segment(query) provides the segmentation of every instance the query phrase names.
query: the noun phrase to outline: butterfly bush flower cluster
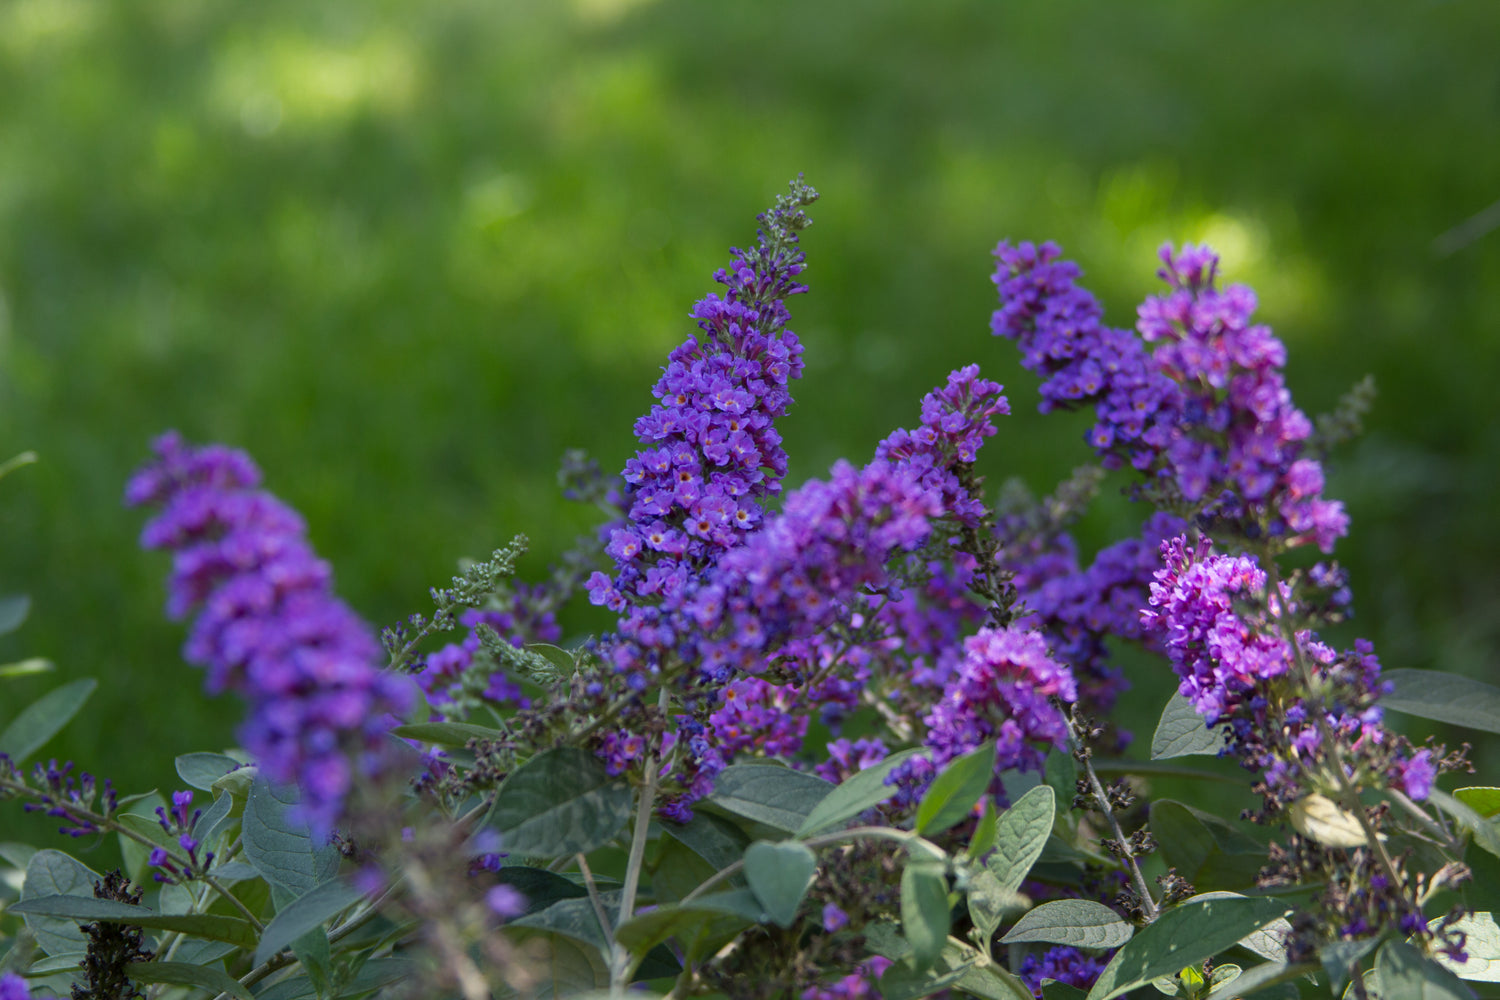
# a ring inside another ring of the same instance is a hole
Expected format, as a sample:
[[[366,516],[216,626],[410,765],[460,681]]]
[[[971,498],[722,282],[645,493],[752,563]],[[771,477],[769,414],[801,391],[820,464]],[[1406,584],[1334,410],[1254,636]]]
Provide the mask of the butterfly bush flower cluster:
[[[1066,746],[1070,728],[1053,699],[1069,704],[1077,699],[1076,685],[1069,667],[1053,659],[1042,634],[1014,626],[1003,629],[986,628],[964,641],[965,656],[959,672],[924,721],[927,728],[926,744],[933,749],[933,762],[938,766],[993,739],[997,747],[996,772],[1016,768],[1041,769],[1045,748]]]
[[[508,597],[505,609],[475,608],[462,612],[457,623],[471,631],[461,642],[449,644],[425,656],[414,678],[435,710],[433,721],[442,721],[447,706],[463,715],[478,698],[496,705],[513,704],[522,709],[530,707],[530,701],[519,684],[500,668],[488,671],[480,677],[469,676],[476,661],[482,661],[480,627],[487,627],[517,649],[530,642],[555,643],[561,638],[561,631],[552,612],[541,607],[532,590],[523,586]]]
[[[0,781],[9,787],[0,789],[25,797],[22,807],[25,812],[37,812],[67,821],[58,832],[76,838],[102,832],[98,819],[107,819],[118,810],[119,804],[116,791],[108,778],[100,786],[92,774],[84,771],[75,778],[72,774],[74,764],[70,760],[59,765],[56,759],[34,765],[29,780],[6,753],[0,753]],[[101,809],[95,811],[96,802]]]
[[[31,994],[25,979],[16,973],[8,971],[0,974],[0,1000],[31,1000]]]
[[[1023,959],[1017,973],[1037,998],[1043,997],[1042,986],[1043,980],[1054,980],[1087,992],[1107,964],[1108,956],[1089,955],[1072,946],[1052,947],[1040,954],[1028,954]]]
[[[1322,498],[1323,476],[1319,461],[1301,454],[1313,425],[1291,402],[1280,371],[1285,363],[1285,348],[1267,327],[1250,322],[1257,300],[1246,286],[1217,287],[1218,257],[1205,248],[1163,249],[1160,275],[1172,291],[1149,299],[1140,307],[1139,340],[1132,333],[1103,327],[1098,302],[1074,283],[1081,272],[1052,244],[1001,244],[995,252],[999,264],[995,276],[1003,303],[992,322],[993,333],[1018,341],[1026,367],[1047,377],[1042,387],[1043,408],[1076,407],[1092,402],[1099,421],[1087,437],[1108,466],[1128,463],[1151,475],[1186,507],[1227,521],[1242,533],[1282,538],[1287,545],[1314,542],[1326,553],[1348,528],[1342,504]],[[1141,341],[1159,345],[1152,353]]]
[[[972,495],[968,486],[959,479],[958,467],[973,464],[984,439],[997,433],[992,416],[1009,414],[1010,408],[999,384],[980,377],[978,365],[969,365],[951,372],[945,385],[924,396],[921,406],[921,425],[917,431],[897,430],[877,446],[876,457],[905,467],[911,475],[939,496],[946,514],[963,524],[977,526],[985,511],[982,499]]]
[[[632,954],[626,923],[650,909],[686,908],[688,892],[725,917],[765,888],[748,853],[731,869],[712,861],[718,900],[657,883],[655,898],[632,896],[671,858],[649,846],[663,832],[694,854],[693,834],[766,814],[705,801],[735,763],[773,758],[844,788],[838,816],[775,848],[817,860],[796,903],[796,921],[762,919],[728,946],[709,942],[725,920],[670,923],[683,996],[878,998],[894,982],[929,971],[874,954],[903,933],[916,960],[925,927],[948,960],[972,947],[1042,997],[1044,981],[1087,991],[1110,961],[1103,949],[1011,947],[984,938],[1013,918],[984,891],[985,876],[1013,878],[1030,899],[1098,898],[1139,925],[1195,891],[1174,871],[1153,895],[1136,857],[1151,849],[1151,831],[1120,826],[1134,792],[1126,781],[1104,789],[1090,760],[1109,711],[1128,687],[1113,658],[1121,642],[1161,655],[1203,722],[1252,774],[1263,805],[1254,819],[1290,821],[1260,873],[1228,887],[1317,885],[1316,900],[1293,918],[1286,958],[1311,960],[1327,943],[1390,934],[1456,957],[1463,937],[1431,932],[1421,912],[1436,881],[1413,850],[1385,850],[1402,829],[1360,792],[1383,792],[1418,813],[1451,762],[1384,726],[1381,664],[1364,640],[1338,652],[1317,637],[1350,611],[1346,574],[1333,562],[1282,575],[1276,559],[1313,543],[1326,553],[1349,528],[1342,504],[1327,497],[1311,423],[1293,404],[1282,371],[1287,351],[1255,315],[1250,290],[1219,281],[1219,260],[1209,249],[1161,251],[1163,291],[1141,305],[1134,330],[1106,325],[1100,305],[1055,244],[1000,243],[991,333],[1015,342],[1023,365],[1041,378],[1041,410],[1090,409],[1094,422],[1084,437],[1091,461],[1050,498],[994,506],[976,469],[981,450],[1010,410],[1002,385],[960,366],[920,401],[920,421],[885,438],[865,465],[837,462],[824,477],[784,491],[788,460],[777,425],[804,370],[787,300],[806,291],[799,236],[816,193],[799,182],[762,218],[756,242],[714,275],[720,287],[691,312],[697,331],[671,351],[616,479],[570,452],[563,469],[564,492],[600,505],[609,522],[542,586],[497,583],[511,562],[437,592],[441,626],[467,628],[461,641],[430,649],[433,621],[391,629],[391,668],[369,628],[335,594],[301,517],[261,486],[259,471],[244,452],[190,445],[173,432],[129,483],[126,499],[154,509],[142,542],[173,553],[167,611],[191,623],[184,656],[204,668],[209,692],[233,691],[249,704],[239,738],[264,775],[301,789],[301,813],[320,837],[384,807],[355,794],[364,783],[401,771],[442,814],[390,825],[401,834],[337,838],[363,890],[403,886],[419,934],[455,970],[483,956],[503,972],[487,983],[456,973],[442,987],[472,998],[503,980],[514,993],[535,986],[514,941],[496,928],[541,914],[547,900],[527,898],[548,885],[568,896],[552,904],[582,907],[564,882],[565,855],[547,873],[523,855],[519,799],[535,793],[517,774],[541,763],[550,791],[575,764],[595,792],[568,805],[568,839],[593,906],[601,903],[587,860],[596,848],[628,843],[628,874],[619,883],[619,934],[600,953],[614,989],[663,954]],[[1091,867],[1055,851],[1039,868],[1006,872],[1003,854],[980,845],[1019,836],[1001,811],[921,807],[936,777],[965,753],[993,746],[988,804],[1006,808],[1005,787],[1018,769],[1054,778],[1049,753],[1077,763],[1082,819],[1049,813],[1033,845],[1062,837]],[[0,754],[0,790],[65,821],[78,837],[118,829],[114,791],[66,765],[38,766],[29,779]],[[192,792],[175,791],[147,861],[158,883],[202,882],[207,899],[219,839]],[[1069,530],[1109,469],[1124,473],[1129,495],[1153,508],[1134,537],[1081,553]],[[559,657],[530,643],[562,643],[556,610],[583,579],[614,630]],[[446,742],[419,756],[391,735],[398,717],[425,697],[434,722],[463,719],[481,705],[499,725],[431,726]],[[0,975],[0,1000],[23,1000],[24,982]],[[1230,866],[1192,880],[1241,878]],[[910,905],[909,892],[929,892],[933,906]]]
[[[1285,583],[1272,600],[1268,578],[1252,556],[1215,554],[1207,538],[1191,544],[1181,535],[1161,544],[1163,568],[1157,571],[1149,606],[1141,612],[1143,626],[1160,637],[1180,681],[1179,689],[1209,725],[1227,721],[1230,748],[1262,776],[1268,803],[1275,810],[1310,792],[1333,793],[1339,783],[1322,772],[1341,766],[1355,782],[1393,783],[1416,801],[1427,798],[1435,773],[1430,750],[1410,752],[1400,738],[1384,731],[1378,697],[1387,690],[1380,681],[1380,665],[1369,642],[1359,639],[1353,650],[1340,655],[1304,630],[1295,637],[1310,674],[1302,677],[1294,648],[1280,627],[1279,616],[1294,612],[1293,588]],[[1329,761],[1324,729],[1341,743],[1343,763]]]
[[[158,507],[141,535],[144,547],[174,551],[167,610],[174,619],[198,613],[184,649],[185,660],[206,667],[208,691],[234,690],[249,703],[249,715],[238,736],[271,781],[297,783],[304,795],[299,809],[314,828],[326,832],[339,820],[345,799],[359,776],[374,778],[393,768],[396,748],[387,735],[391,717],[411,706],[410,684],[405,678],[376,669],[382,650],[366,625],[333,594],[330,568],[307,545],[303,520],[289,507],[259,486],[260,472],[245,453],[214,445],[195,448],[171,432],[155,442],[156,459],[133,477],[125,491],[128,504]]]
[[[616,564],[614,577],[596,571],[587,583],[591,601],[620,614],[619,639],[611,648],[616,668],[629,675],[633,688],[643,689],[693,628],[683,603],[703,572],[761,523],[763,499],[778,492],[788,463],[774,423],[792,403],[788,384],[802,374],[802,345],[787,325],[786,297],[807,291],[796,279],[805,266],[795,232],[807,223],[801,210],[817,193],[794,185],[793,193],[764,218],[757,248],[749,252],[736,250],[730,267],[715,274],[727,293],[709,295],[692,310],[701,332],[673,350],[653,393],[659,402],[634,426],[642,448],[624,467],[626,521],[610,530],[606,551]]]
[[[202,809],[194,809],[189,813],[194,797],[193,791],[173,791],[171,810],[161,806],[156,809],[159,824],[167,835],[174,838],[188,860],[188,865],[179,865],[163,847],[154,848],[149,856],[149,864],[157,870],[152,876],[157,882],[172,883],[189,881],[213,865],[214,852],[205,852],[200,856],[199,849],[202,844],[200,838],[195,835],[197,825],[203,814]]]
[[[1328,553],[1349,528],[1342,504],[1325,498],[1322,464],[1305,453],[1313,425],[1293,404],[1282,377],[1286,349],[1265,326],[1252,322],[1256,297],[1242,285],[1218,286],[1218,257],[1205,248],[1162,249],[1160,275],[1170,289],[1140,306],[1136,336],[1104,327],[1098,303],[1075,283],[1080,273],[1053,244],[1001,244],[996,252],[1002,306],[994,315],[993,332],[1017,341],[1025,366],[1043,376],[1042,410],[1093,405],[1098,422],[1086,437],[1109,469],[1129,465],[1146,476],[1132,493],[1165,509],[1149,522],[1142,537],[1103,551],[1089,572],[1077,572],[1074,546],[1061,530],[1027,533],[1020,521],[1001,521],[1001,559],[1013,571],[1029,618],[1054,638],[1054,650],[1086,679],[1096,672],[1104,635],[1137,641],[1165,653],[1179,677],[1180,691],[1207,723],[1225,726],[1226,749],[1257,775],[1264,820],[1289,813],[1300,834],[1275,847],[1263,884],[1323,884],[1315,907],[1296,918],[1288,955],[1305,960],[1324,940],[1365,937],[1394,922],[1406,933],[1427,933],[1415,901],[1420,882],[1369,833],[1382,819],[1352,814],[1354,789],[1392,787],[1417,803],[1429,797],[1437,772],[1458,762],[1411,745],[1382,726],[1380,664],[1367,641],[1341,654],[1318,640],[1314,628],[1346,617],[1350,601],[1346,577],[1336,566],[1322,562],[1283,581],[1266,570],[1280,552],[1310,542]],[[1120,585],[1115,598],[1096,604],[1113,579]],[[1215,553],[1214,539],[1231,550]]]
[[[760,675],[774,665],[802,682],[809,663],[817,663],[819,644],[826,630],[849,620],[852,608],[867,588],[877,590],[889,582],[887,565],[894,554],[916,548],[929,536],[929,519],[941,514],[940,502],[929,491],[888,464],[878,460],[861,471],[840,461],[825,481],[812,481],[788,495],[784,510],[738,548],[722,556],[705,583],[691,598],[687,608],[701,635],[694,660],[706,676]],[[713,777],[727,764],[718,730],[682,718],[687,756],[681,777],[688,791],[669,802],[665,815],[687,818],[686,806],[711,790]],[[732,741],[743,741],[745,733],[736,726]]]

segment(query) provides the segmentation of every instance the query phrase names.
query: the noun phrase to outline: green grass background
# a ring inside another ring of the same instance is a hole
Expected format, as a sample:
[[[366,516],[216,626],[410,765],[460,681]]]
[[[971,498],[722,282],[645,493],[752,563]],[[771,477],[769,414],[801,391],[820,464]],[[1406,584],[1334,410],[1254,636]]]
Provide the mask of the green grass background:
[[[135,549],[142,516],[119,506],[124,481],[165,427],[249,449],[271,488],[302,511],[346,598],[377,624],[427,608],[427,588],[520,530],[532,536],[531,576],[593,520],[557,496],[555,463],[566,447],[584,447],[617,470],[666,352],[694,329],[686,314],[734,245],[753,239],[753,218],[799,170],[825,193],[806,239],[812,292],[791,303],[808,364],[784,432],[796,483],[845,456],[860,462],[892,427],[915,422],[919,395],[970,360],[1007,385],[1015,410],[982,458],[992,482],[1016,474],[1040,491],[1087,458],[1081,418],[1035,415],[1035,381],[989,333],[991,249],[1000,237],[1060,240],[1121,326],[1155,284],[1155,250],[1163,241],[1212,241],[1290,349],[1288,379],[1302,408],[1318,413],[1367,372],[1382,390],[1367,436],[1332,465],[1330,494],[1347,500],[1354,528],[1339,554],[1353,570],[1360,618],[1342,637],[1369,635],[1388,665],[1493,674],[1500,629],[1497,379],[1500,369],[1500,232],[1452,230],[1500,200],[1500,6],[1488,2],[1296,3],[708,3],[685,0],[227,2],[223,0],[3,0],[0,4],[0,452],[36,449],[42,462],[0,482],[0,592],[29,591],[37,604],[25,629],[0,641],[0,660],[46,655],[60,672],[0,688],[0,722],[61,679],[95,675],[102,686],[82,716],[51,748],[131,789],[170,785],[173,754],[225,745],[239,705],[200,694],[200,675],[179,661],[182,628],[161,619],[166,558]],[[1143,514],[1117,498],[1115,480],[1080,532],[1089,549],[1132,529]],[[1129,719],[1148,734],[1170,679],[1148,663]],[[577,607],[567,623],[575,636],[603,620]]]

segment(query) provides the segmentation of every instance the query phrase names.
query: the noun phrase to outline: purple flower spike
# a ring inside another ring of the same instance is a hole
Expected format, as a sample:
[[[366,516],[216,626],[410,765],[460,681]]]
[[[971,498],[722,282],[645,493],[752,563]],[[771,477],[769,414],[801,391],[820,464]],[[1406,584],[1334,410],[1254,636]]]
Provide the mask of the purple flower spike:
[[[160,507],[142,533],[143,546],[175,551],[168,607],[174,618],[198,613],[183,654],[188,661],[206,667],[209,691],[232,690],[248,701],[250,712],[238,735],[271,781],[298,783],[302,792],[301,812],[317,832],[326,834],[341,817],[344,800],[358,775],[375,777],[393,766],[389,719],[411,705],[411,687],[408,679],[379,670],[380,647],[365,624],[331,592],[331,572],[307,544],[302,518],[271,494],[257,489],[260,473],[246,454],[217,445],[194,448],[172,432],[155,441],[156,460],[138,472],[127,485],[126,502]],[[191,801],[189,792],[187,800],[174,802],[174,815]]]
[[[1064,747],[1068,736],[1068,723],[1051,699],[1069,703],[1077,699],[1076,683],[1068,667],[1052,659],[1042,634],[1013,627],[1002,629],[985,628],[965,641],[965,657],[959,672],[925,720],[928,732],[925,743],[934,750],[933,761],[938,767],[994,738],[997,743],[996,773],[1016,766],[1040,770],[1045,753],[1043,746]]]
[[[999,384],[979,377],[978,365],[970,365],[950,373],[946,385],[924,396],[921,409],[922,425],[916,432],[897,430],[878,446],[876,456],[907,468],[908,472],[941,497],[945,511],[965,525],[976,526],[984,510],[982,501],[970,495],[957,475],[958,467],[974,463],[984,439],[997,433],[991,417],[1010,414],[1009,404]]]
[[[804,255],[796,246],[796,229],[807,222],[796,205],[808,203],[816,193],[794,187],[794,197],[764,217],[758,245],[750,251],[734,250],[731,265],[714,276],[727,290],[701,300],[691,312],[701,330],[670,353],[664,373],[652,391],[659,402],[634,427],[642,448],[624,465],[626,520],[609,530],[606,551],[617,563],[614,577],[596,571],[587,583],[591,601],[621,614],[613,660],[639,690],[693,628],[682,603],[691,584],[725,552],[734,549],[762,520],[764,499],[779,492],[788,461],[773,423],[791,406],[790,381],[801,377],[803,347],[789,329],[785,298],[808,290],[796,280],[804,268]]]

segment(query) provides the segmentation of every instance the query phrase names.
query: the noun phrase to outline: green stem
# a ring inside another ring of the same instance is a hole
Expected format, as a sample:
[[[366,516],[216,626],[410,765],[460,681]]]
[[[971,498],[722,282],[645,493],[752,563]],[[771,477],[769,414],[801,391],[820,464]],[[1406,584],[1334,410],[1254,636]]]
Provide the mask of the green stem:
[[[163,845],[118,823],[111,815],[102,814],[71,803],[60,802],[26,785],[7,779],[0,778],[0,790],[37,800],[47,799],[66,810],[67,818],[102,829],[107,829],[154,850],[160,847],[166,854],[166,858],[181,867],[190,868],[196,867],[188,857],[169,850]],[[201,872],[195,879],[204,883],[233,905],[258,932],[264,931],[264,925],[242,902],[211,876]]]
[[[646,760],[644,782],[641,792],[623,884],[617,924],[622,924],[630,919],[633,913],[655,799],[660,761],[654,754]],[[615,994],[621,993],[627,985],[634,963],[628,950],[615,941],[613,948],[611,975],[611,991]],[[668,701],[667,689],[662,687],[659,697],[659,705],[664,711]]]
[[[1104,816],[1109,825],[1135,889],[1141,900],[1147,924],[1153,922],[1159,916],[1160,908],[1152,894],[1126,836],[1110,804],[1108,795],[1092,765],[1091,760],[1086,751],[1075,757],[1083,768],[1099,810]],[[1083,747],[1083,740],[1077,723],[1070,712],[1064,711],[1059,703],[1056,708],[1062,712],[1068,723],[1074,746]]]
[[[1341,744],[1329,725],[1324,707],[1319,703],[1310,714],[1315,718],[1321,740],[1333,759],[1333,773],[1338,786],[1342,808],[1358,821],[1369,847],[1377,859],[1383,872],[1393,886],[1405,886],[1367,814],[1356,789],[1346,773]],[[1314,678],[1298,641],[1286,601],[1281,592],[1278,564],[1268,551],[1265,558],[1268,588],[1266,606],[1270,613],[1274,602],[1278,628],[1291,651],[1298,674],[1308,691],[1315,691]]]

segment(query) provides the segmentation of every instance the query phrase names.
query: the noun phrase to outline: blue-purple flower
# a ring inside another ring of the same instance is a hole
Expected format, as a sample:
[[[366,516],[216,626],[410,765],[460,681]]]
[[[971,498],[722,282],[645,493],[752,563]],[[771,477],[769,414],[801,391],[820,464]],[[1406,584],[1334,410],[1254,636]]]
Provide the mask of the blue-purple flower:
[[[1084,991],[1088,990],[1095,982],[1107,963],[1109,956],[1091,956],[1071,946],[1060,946],[1051,948],[1039,955],[1034,953],[1026,955],[1016,973],[1023,980],[1037,999],[1042,997],[1042,985],[1044,980],[1054,980]]]
[[[250,712],[238,735],[271,781],[296,783],[302,791],[301,813],[317,830],[326,833],[341,817],[344,800],[359,776],[374,777],[391,768],[396,744],[387,737],[392,714],[406,711],[412,699],[409,680],[377,669],[382,650],[366,625],[332,593],[331,570],[309,547],[301,517],[274,496],[259,489],[260,473],[245,453],[217,445],[194,448],[172,432],[155,441],[156,459],[133,476],[126,490],[127,504],[159,507],[142,532],[142,545],[175,552],[167,608],[173,619],[198,613],[183,653],[187,661],[206,667],[209,691],[233,690],[247,700]]]
[[[0,1000],[31,1000],[31,995],[26,980],[16,973],[8,971],[0,974]]]
[[[641,448],[624,466],[626,520],[609,529],[606,551],[616,564],[614,577],[596,571],[587,583],[591,601],[620,614],[619,635],[609,646],[614,664],[641,690],[693,629],[683,604],[702,573],[761,523],[764,499],[779,492],[788,462],[774,423],[791,405],[789,383],[802,375],[801,344],[787,324],[786,297],[807,291],[796,279],[804,269],[804,255],[797,247],[796,230],[807,223],[798,206],[810,202],[816,193],[794,187],[794,197],[763,217],[757,246],[750,251],[734,250],[731,265],[714,276],[727,290],[701,300],[692,311],[701,331],[672,351],[663,374],[652,391],[659,402],[634,426]]]

